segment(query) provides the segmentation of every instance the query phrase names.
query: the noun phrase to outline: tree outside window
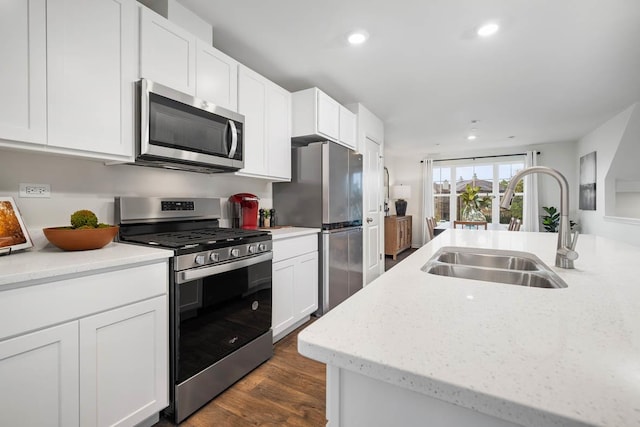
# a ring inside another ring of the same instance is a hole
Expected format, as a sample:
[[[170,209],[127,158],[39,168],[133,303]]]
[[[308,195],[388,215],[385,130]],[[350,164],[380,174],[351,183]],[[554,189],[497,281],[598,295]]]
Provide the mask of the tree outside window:
[[[434,213],[437,221],[452,221],[461,217],[463,207],[460,196],[468,184],[480,188],[478,195],[483,201],[480,208],[488,223],[508,224],[512,216],[522,220],[524,194],[523,181],[518,183],[512,205],[510,210],[506,211],[501,210],[497,201],[501,199],[510,180],[517,172],[524,168],[524,161],[501,161],[496,157],[493,161],[489,160],[484,163],[475,162],[470,164],[455,162],[449,165],[445,164],[434,166],[433,171]]]

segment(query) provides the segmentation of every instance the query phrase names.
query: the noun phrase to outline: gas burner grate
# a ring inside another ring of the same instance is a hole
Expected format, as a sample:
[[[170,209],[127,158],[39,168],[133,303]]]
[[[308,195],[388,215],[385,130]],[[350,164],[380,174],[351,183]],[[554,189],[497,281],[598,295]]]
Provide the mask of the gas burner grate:
[[[191,245],[211,244],[234,241],[253,236],[263,235],[265,233],[257,230],[230,229],[218,228],[216,229],[206,229],[179,231],[164,232],[129,236],[126,240],[134,242],[171,248],[180,248]]]

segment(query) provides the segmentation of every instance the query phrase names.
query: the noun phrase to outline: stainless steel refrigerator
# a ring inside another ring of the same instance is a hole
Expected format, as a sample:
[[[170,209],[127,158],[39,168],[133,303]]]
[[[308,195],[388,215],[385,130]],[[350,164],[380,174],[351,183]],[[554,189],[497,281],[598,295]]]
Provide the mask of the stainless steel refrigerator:
[[[322,228],[319,240],[320,259],[319,264],[319,301],[316,315],[322,315],[362,288],[363,276],[362,201],[362,155],[333,142],[316,142],[305,146],[292,148],[292,174],[291,183],[273,183],[273,205],[276,211],[279,224],[286,225]]]

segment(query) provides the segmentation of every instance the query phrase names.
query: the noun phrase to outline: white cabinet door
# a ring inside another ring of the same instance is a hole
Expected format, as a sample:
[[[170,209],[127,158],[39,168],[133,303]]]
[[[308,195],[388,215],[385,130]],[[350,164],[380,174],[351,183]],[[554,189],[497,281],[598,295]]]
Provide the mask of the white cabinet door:
[[[318,306],[318,253],[314,252],[296,258],[295,274],[294,303],[294,310],[297,317],[300,318],[311,314],[317,310]]]
[[[196,41],[196,96],[202,99],[215,103],[215,104],[233,111],[237,111],[238,99],[238,62],[220,51],[200,40]]]
[[[291,94],[267,79],[244,66],[240,65],[238,81],[238,112],[245,116],[244,139],[244,168],[237,174],[277,180],[290,180],[291,168],[290,152],[291,146]]]
[[[168,405],[168,347],[167,296],[162,296],[88,317],[80,320],[80,418],[82,426],[130,426],[138,423],[158,412]]]
[[[356,146],[357,136],[356,138],[357,122],[356,115],[350,111],[344,106],[340,105],[340,133],[339,142],[349,148],[356,150]]]
[[[134,0],[48,0],[47,8],[48,146],[131,157],[133,153],[134,135],[134,82],[137,77],[137,29],[136,20],[137,6]]]
[[[274,339],[288,327],[296,321],[295,316],[294,288],[296,285],[296,259],[294,258],[273,264],[272,291],[272,326]]]
[[[4,139],[41,144],[46,144],[46,17],[45,0],[10,0],[2,2],[0,17],[0,56],[2,63],[0,67],[0,92],[2,98],[0,102],[0,139]]]
[[[238,92],[238,112],[245,116],[244,135],[244,167],[241,172],[258,175],[267,175],[267,151],[265,133],[266,113],[265,109],[266,101],[266,82],[263,77],[251,70],[243,66],[239,66],[239,72],[238,83],[239,87]]]
[[[182,92],[192,95],[196,94],[196,37],[185,30],[149,9],[142,7],[140,18],[140,76]]]
[[[273,177],[287,180],[291,180],[291,93],[270,82],[267,86],[267,103],[266,107],[267,115],[266,123],[267,127],[267,134],[266,138],[268,149],[267,153],[268,157],[268,174]]]
[[[318,132],[323,134],[336,141],[339,139],[339,133],[340,129],[339,125],[340,111],[340,104],[324,93],[318,90],[317,93],[317,128]]]
[[[0,404],[1,424],[8,426],[57,426],[62,427],[79,426],[78,356],[78,321],[27,334],[0,342]]]

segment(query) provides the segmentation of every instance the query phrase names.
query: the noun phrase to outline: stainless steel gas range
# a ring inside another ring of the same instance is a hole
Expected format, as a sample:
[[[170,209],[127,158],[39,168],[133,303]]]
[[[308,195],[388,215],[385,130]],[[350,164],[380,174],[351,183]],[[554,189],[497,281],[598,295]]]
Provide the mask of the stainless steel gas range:
[[[164,413],[176,422],[180,422],[256,367],[271,357],[273,353],[271,322],[272,283],[272,240],[268,231],[220,228],[221,207],[219,199],[205,198],[144,198],[122,197],[115,200],[116,221],[120,227],[118,240],[122,242],[160,247],[174,250],[174,255],[170,260],[169,284],[170,340],[170,405]]]

